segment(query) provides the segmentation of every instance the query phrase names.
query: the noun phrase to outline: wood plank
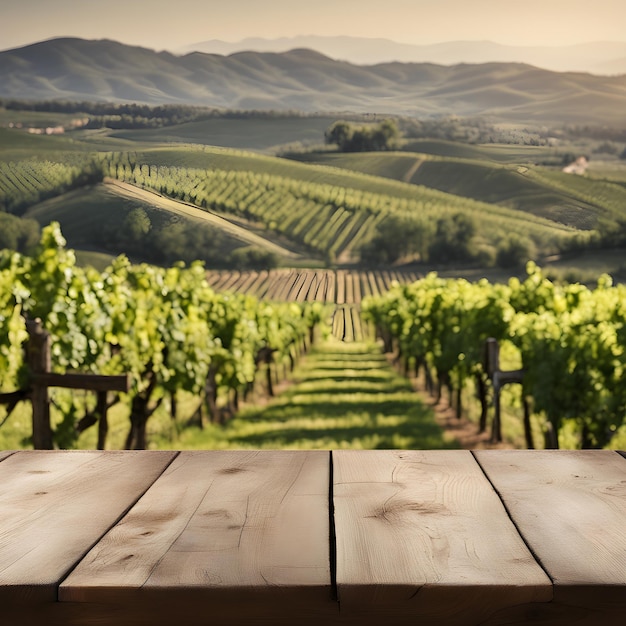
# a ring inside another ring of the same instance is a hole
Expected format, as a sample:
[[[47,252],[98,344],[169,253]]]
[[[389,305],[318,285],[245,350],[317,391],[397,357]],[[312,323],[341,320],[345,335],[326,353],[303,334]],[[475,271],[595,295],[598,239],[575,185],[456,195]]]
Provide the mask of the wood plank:
[[[22,451],[8,457],[0,463],[0,597],[2,603],[31,603],[56,601],[58,583],[76,563],[151,485],[175,456],[175,452],[96,452]]]
[[[8,451],[0,451],[0,461],[10,456],[16,452],[14,451],[6,450]]]
[[[130,385],[130,378],[129,374],[108,376],[85,373],[72,373],[60,374],[48,372],[31,374],[31,379],[34,384],[51,387],[55,387],[75,389],[81,389],[97,391],[117,391],[128,392]]]
[[[253,617],[256,623],[293,623],[294,614],[319,618],[338,610],[332,599],[329,559],[329,457],[326,451],[217,451],[213,452],[182,452],[158,481],[119,524],[98,543],[61,586],[58,598],[63,602],[88,603],[130,607],[147,617],[147,624],[163,623],[163,615],[176,616],[183,606],[187,614],[207,617],[209,608],[212,624],[223,619],[234,625]]]
[[[476,457],[503,500],[520,532],[553,581],[555,588],[555,602],[580,607],[593,612],[590,623],[598,623],[612,615],[626,614],[626,461],[614,451],[587,450],[580,451],[476,451]]]
[[[495,615],[501,616],[517,605],[528,606],[552,600],[551,582],[535,561],[510,520],[501,502],[469,451],[388,451],[333,451],[335,517],[337,552],[337,585],[342,617],[363,624],[379,624],[382,619],[394,624],[413,624],[420,623],[454,625],[482,623]]]

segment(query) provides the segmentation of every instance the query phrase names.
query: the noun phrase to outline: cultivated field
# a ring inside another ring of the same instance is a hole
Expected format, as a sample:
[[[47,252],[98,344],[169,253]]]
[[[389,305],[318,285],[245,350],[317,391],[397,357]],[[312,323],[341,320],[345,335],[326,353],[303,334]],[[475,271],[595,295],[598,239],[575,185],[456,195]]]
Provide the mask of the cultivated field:
[[[362,251],[389,225],[399,220],[422,233],[410,251],[389,262],[367,259],[367,266],[389,269],[418,261],[421,272],[450,270],[466,276],[469,268],[493,272],[496,265],[510,274],[519,274],[526,254],[543,265],[558,261],[575,270],[578,256],[585,252],[584,267],[589,268],[588,255],[620,245],[622,224],[626,221],[626,194],[624,168],[616,155],[592,159],[587,177],[564,174],[557,165],[563,151],[601,148],[601,141],[562,145],[474,144],[438,139],[405,140],[401,151],[365,153],[292,152],[287,159],[257,152],[305,142],[323,141],[323,129],[333,116],[217,117],[150,128],[124,129],[86,129],[75,124],[85,115],[0,110],[0,203],[9,213],[36,219],[42,226],[57,219],[70,244],[83,258],[124,252],[134,260],[168,264],[180,259],[188,262],[197,254],[209,268],[238,267],[318,267],[354,269],[360,265]],[[450,251],[459,250],[454,231],[459,217],[472,228],[465,259],[430,258],[438,236]],[[126,236],[127,226],[140,211],[151,245],[140,246],[138,235]],[[27,133],[24,127],[54,122],[65,125],[65,133],[51,136]],[[498,256],[509,243],[522,245],[520,257],[511,265],[499,265]],[[620,259],[608,271],[620,276]],[[254,266],[260,251],[267,256],[261,265]],[[113,185],[96,185],[104,176]]]
[[[216,290],[253,295],[261,299],[292,302],[318,302],[328,305],[328,322],[335,337],[346,342],[361,341],[372,336],[371,329],[364,327],[360,313],[360,306],[363,298],[384,293],[395,283],[404,284],[416,281],[420,277],[416,272],[395,270],[384,271],[316,270],[280,270],[253,272],[238,272],[224,271],[207,273],[209,282]]]

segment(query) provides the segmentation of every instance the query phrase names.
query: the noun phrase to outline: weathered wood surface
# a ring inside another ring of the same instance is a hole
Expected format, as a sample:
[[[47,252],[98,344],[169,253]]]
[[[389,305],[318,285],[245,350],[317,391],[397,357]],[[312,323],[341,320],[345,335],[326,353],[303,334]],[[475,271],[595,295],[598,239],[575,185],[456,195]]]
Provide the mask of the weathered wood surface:
[[[72,452],[18,452],[0,452],[0,624],[6,626],[157,626],[329,624],[458,626],[527,624],[591,626],[622,623],[626,610],[626,460],[620,453],[605,451],[336,451]]]
[[[337,587],[343,615],[361,623],[375,623],[395,614],[400,623],[477,624],[505,608],[552,600],[552,588],[549,578],[535,561],[510,520],[501,502],[468,451],[341,451],[333,454],[335,510],[337,534]]]
[[[300,612],[320,618],[338,610],[332,601],[328,547],[329,529],[329,453],[322,451],[305,452],[271,451],[264,452],[225,451],[210,453],[182,452],[155,485],[133,509],[86,557],[61,586],[59,596],[60,601],[126,604],[149,616],[146,623],[154,623],[152,608],[166,598],[162,611],[174,608],[173,619],[182,607],[189,616],[200,616],[203,624],[209,614],[213,620],[228,619],[233,623],[253,618],[270,623],[272,619],[291,619]]]
[[[10,456],[15,452],[12,451],[0,451],[0,461]]]
[[[521,534],[553,582],[555,604],[578,607],[578,619],[600,602],[607,616],[626,616],[626,463],[620,455],[610,451],[539,451],[523,454],[518,451],[476,451],[476,458],[497,490]]]
[[[127,453],[103,452],[64,452],[29,451],[13,454],[0,463],[0,604],[26,602],[31,603],[56,601],[58,584],[87,552],[126,512],[152,484],[176,454],[172,452]]]

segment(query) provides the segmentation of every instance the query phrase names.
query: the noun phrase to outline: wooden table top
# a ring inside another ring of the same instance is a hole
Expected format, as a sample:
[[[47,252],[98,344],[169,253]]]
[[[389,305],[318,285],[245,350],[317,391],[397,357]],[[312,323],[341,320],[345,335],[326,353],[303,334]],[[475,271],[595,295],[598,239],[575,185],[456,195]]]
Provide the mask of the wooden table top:
[[[65,626],[343,624],[495,625],[500,624],[618,624],[626,614],[626,460],[623,453],[608,451],[294,451],[0,452],[0,598],[3,626],[40,624]]]

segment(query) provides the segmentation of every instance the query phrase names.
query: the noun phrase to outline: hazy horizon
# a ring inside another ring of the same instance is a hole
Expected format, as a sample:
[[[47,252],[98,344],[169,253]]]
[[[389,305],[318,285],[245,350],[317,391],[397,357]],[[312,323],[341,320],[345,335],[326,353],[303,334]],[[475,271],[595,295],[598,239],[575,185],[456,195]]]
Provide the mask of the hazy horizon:
[[[232,0],[228,3],[192,0],[178,0],[174,5],[168,0],[128,3],[121,0],[110,0],[104,4],[96,0],[22,0],[2,9],[3,18],[0,24],[0,49],[4,50],[59,37],[80,37],[88,39],[108,39],[158,50],[176,50],[212,39],[233,42],[255,37],[267,39],[302,36],[344,36],[388,39],[395,42],[416,45],[463,41],[485,41],[516,46],[565,46],[602,41],[625,42],[626,4],[621,0],[598,0],[594,3],[578,0],[527,0],[523,5],[507,0],[441,0],[436,3],[429,0],[387,0],[383,7],[373,0],[318,0],[315,4],[298,0]]]

